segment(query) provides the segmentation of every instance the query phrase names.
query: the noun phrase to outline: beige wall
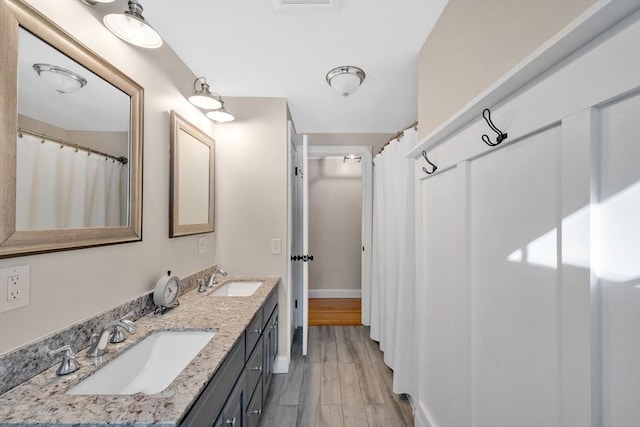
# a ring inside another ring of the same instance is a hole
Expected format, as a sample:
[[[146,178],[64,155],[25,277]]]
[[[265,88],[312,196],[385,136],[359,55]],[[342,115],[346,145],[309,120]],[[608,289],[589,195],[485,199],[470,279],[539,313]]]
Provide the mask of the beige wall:
[[[373,155],[377,154],[381,149],[393,136],[393,134],[367,133],[350,133],[331,134],[318,133],[314,134],[308,134],[308,141],[309,145],[320,146],[371,146]]]
[[[342,158],[309,159],[309,235],[310,253],[314,255],[314,261],[309,264],[309,290],[328,289],[361,289],[361,284],[362,208],[361,163],[344,163]]]
[[[419,139],[426,136],[528,55],[563,28],[595,2],[594,0],[450,0],[419,53]]]
[[[233,275],[259,275],[280,276],[282,280],[279,290],[280,325],[290,325],[290,320],[286,309],[288,284],[286,280],[288,263],[285,252],[287,237],[287,110],[286,100],[279,98],[225,98],[225,107],[236,116],[236,121],[217,126],[215,132],[216,172],[216,217],[217,259],[219,267]],[[271,254],[271,240],[275,238],[281,239],[283,251],[278,255]],[[280,333],[280,354],[288,354],[289,345],[286,333]]]
[[[0,314],[0,354],[9,351],[123,302],[151,291],[159,277],[169,270],[181,277],[214,264],[216,249],[214,234],[206,234],[208,251],[204,254],[198,254],[198,235],[168,239],[169,162],[169,111],[173,109],[207,132],[213,133],[213,124],[197,109],[189,104],[185,97],[189,95],[195,76],[166,45],[155,51],[149,51],[131,46],[114,37],[103,25],[95,8],[90,8],[77,1],[54,1],[32,0],[30,2],[66,31],[119,68],[144,87],[144,104],[143,241],[132,243],[5,259],[0,259],[0,268],[28,264],[31,269],[31,287],[30,304],[26,307]]]

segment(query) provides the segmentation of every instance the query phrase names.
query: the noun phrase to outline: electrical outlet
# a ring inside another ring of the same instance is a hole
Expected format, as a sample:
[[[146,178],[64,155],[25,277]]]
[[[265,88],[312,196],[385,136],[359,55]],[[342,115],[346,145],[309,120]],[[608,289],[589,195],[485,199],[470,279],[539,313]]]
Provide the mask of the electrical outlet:
[[[9,276],[7,282],[7,301],[10,302],[20,299],[22,295],[21,287],[22,287],[21,275],[16,275],[12,276]]]
[[[199,237],[198,242],[198,252],[199,254],[203,254],[207,252],[207,244],[206,237],[202,236],[204,237]]]
[[[25,306],[29,304],[30,270],[29,265],[23,265],[0,269],[0,312],[4,312]]]

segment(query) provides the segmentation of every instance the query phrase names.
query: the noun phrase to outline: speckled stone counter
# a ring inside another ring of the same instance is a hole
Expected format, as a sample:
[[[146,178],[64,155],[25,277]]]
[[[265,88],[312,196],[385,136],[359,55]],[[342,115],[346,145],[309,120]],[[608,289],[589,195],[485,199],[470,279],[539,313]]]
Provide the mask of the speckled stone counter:
[[[86,426],[101,425],[174,426],[179,423],[214,374],[218,367],[272,291],[280,283],[278,278],[228,276],[218,285],[203,293],[194,290],[180,297],[180,306],[162,315],[150,314],[136,321],[137,331],[122,344],[108,344],[109,352],[101,358],[99,367],[86,357],[86,349],[76,355],[81,366],[78,371],[63,377],[56,376],[57,365],[0,395],[0,425],[81,425]],[[67,395],[67,391],[106,363],[153,331],[162,330],[203,329],[218,328],[217,334],[167,388],[158,394],[148,395],[140,393],[132,395]],[[210,294],[229,280],[259,280],[264,282],[250,297],[215,297]]]

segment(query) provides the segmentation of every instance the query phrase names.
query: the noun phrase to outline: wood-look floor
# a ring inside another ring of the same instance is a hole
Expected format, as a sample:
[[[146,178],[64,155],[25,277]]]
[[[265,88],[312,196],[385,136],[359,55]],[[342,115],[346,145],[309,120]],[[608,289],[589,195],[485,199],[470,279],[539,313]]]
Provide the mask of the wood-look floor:
[[[338,426],[351,427],[396,427],[413,426],[412,408],[406,397],[392,393],[392,372],[384,363],[377,343],[369,338],[369,328],[361,326],[317,326],[309,328],[308,354],[305,358],[301,354],[300,329],[296,331],[289,374],[274,374],[261,419],[260,427]]]
[[[341,299],[309,298],[309,316],[308,318],[310,326],[341,325],[361,325],[362,321],[361,316],[361,298]]]

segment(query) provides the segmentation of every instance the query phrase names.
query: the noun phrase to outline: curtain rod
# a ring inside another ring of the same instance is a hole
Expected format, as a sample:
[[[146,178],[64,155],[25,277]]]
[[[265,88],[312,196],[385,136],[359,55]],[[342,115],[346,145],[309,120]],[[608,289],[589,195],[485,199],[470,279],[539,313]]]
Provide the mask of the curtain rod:
[[[378,154],[382,152],[387,145],[388,145],[394,140],[404,135],[404,132],[409,129],[414,128],[417,130],[418,122],[419,121],[415,121],[414,123],[408,126],[402,130],[396,133],[393,137],[389,139],[389,141],[382,146],[379,151]]]
[[[76,151],[81,150],[89,153],[89,155],[93,153],[108,158],[112,159],[121,163],[124,165],[128,163],[128,159],[123,156],[117,157],[100,151],[76,144],[69,142],[65,141],[61,139],[48,136],[43,133],[39,133],[22,128],[19,127],[17,131],[18,137],[22,139],[22,134],[27,134],[36,137],[40,137],[43,139],[42,143],[46,139],[59,144],[75,149]]]

